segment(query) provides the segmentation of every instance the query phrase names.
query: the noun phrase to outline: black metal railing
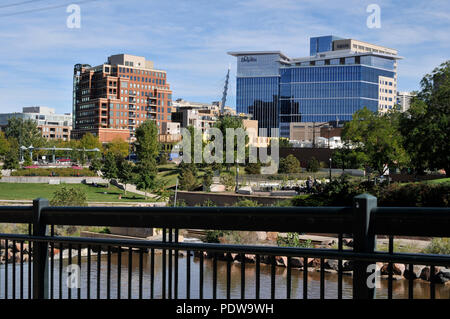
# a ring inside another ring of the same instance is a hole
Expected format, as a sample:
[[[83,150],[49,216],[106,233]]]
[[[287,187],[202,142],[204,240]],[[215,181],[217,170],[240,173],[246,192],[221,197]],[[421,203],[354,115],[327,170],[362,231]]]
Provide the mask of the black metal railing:
[[[34,200],[31,207],[0,207],[0,223],[28,224],[28,234],[0,234],[0,254],[5,260],[0,272],[0,298],[107,298],[276,298],[328,298],[332,289],[334,298],[370,299],[375,297],[377,280],[370,266],[380,262],[388,264],[387,289],[386,298],[394,298],[394,263],[407,264],[407,270],[412,274],[415,265],[429,266],[429,298],[436,298],[436,267],[450,267],[450,256],[403,253],[394,253],[394,236],[450,237],[450,210],[446,208],[393,208],[377,207],[375,197],[364,194],[354,198],[353,207],[147,207],[50,207],[45,199]],[[180,229],[198,229],[316,233],[337,234],[337,249],[281,247],[178,242]],[[158,241],[131,239],[70,237],[55,236],[55,225],[76,226],[101,226],[162,228],[162,239]],[[389,236],[389,252],[376,251],[376,235]],[[407,280],[407,298],[414,298],[414,278],[410,275]],[[330,260],[337,261],[336,273],[331,279],[325,265]],[[344,249],[343,242],[350,235],[353,240],[353,250]],[[309,272],[315,261],[318,272]],[[280,275],[280,259],[285,267]],[[69,285],[72,279],[76,281],[76,285]],[[79,268],[66,270],[74,265]]]

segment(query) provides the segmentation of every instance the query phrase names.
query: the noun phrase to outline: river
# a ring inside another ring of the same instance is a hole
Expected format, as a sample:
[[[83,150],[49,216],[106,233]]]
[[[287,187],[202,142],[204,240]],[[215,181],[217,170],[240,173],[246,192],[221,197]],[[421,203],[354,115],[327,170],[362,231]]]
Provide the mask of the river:
[[[261,264],[260,283],[260,295],[262,299],[270,298],[271,269],[269,265]],[[255,264],[245,264],[245,298],[255,298]],[[239,299],[241,291],[241,271],[240,264],[231,263],[231,298]],[[154,298],[161,298],[162,276],[162,255],[155,253],[154,282]],[[212,298],[213,268],[211,259],[204,259],[204,298]],[[217,268],[217,298],[226,298],[226,262],[218,261]],[[199,298],[199,259],[191,257],[191,289],[190,298]],[[308,299],[320,298],[320,273],[311,270],[308,274]],[[325,299],[337,299],[338,275],[333,273],[325,273]],[[178,278],[178,298],[186,298],[186,257],[179,257]],[[282,267],[276,267],[276,298],[286,298],[286,287],[287,269]],[[291,298],[303,298],[303,272],[292,268],[292,283]],[[121,263],[121,298],[128,298],[128,252],[123,252]],[[133,253],[132,260],[132,298],[139,298],[139,257],[137,253]],[[143,298],[150,298],[150,256],[144,253],[143,266]],[[106,298],[107,277],[107,256],[102,254],[100,273],[100,298]],[[118,254],[112,254],[111,263],[111,298],[117,298],[117,274]],[[393,298],[408,298],[408,280],[403,280],[393,281]],[[414,283],[414,298],[430,298],[430,284],[416,279]],[[91,298],[96,298],[97,286],[97,267],[96,254],[91,257],[91,279],[90,292]],[[83,256],[81,266],[81,298],[87,298],[87,260]],[[352,298],[352,276],[343,275],[343,299]],[[450,299],[450,286],[436,284],[436,298]],[[5,265],[0,265],[0,299],[5,298]],[[387,280],[380,279],[380,287],[376,291],[376,298],[387,298]],[[55,260],[54,278],[55,286],[54,290],[55,298],[59,298],[58,282],[59,274],[59,261]],[[8,264],[8,298],[12,298],[12,264]],[[16,264],[16,298],[19,298],[20,266]],[[24,295],[27,296],[27,285],[28,263],[25,263],[23,268],[24,276]],[[63,287],[62,294],[62,298],[68,298],[68,289]],[[77,298],[77,290],[72,288],[72,298]],[[63,286],[66,287],[66,273],[63,272]],[[68,261],[64,259],[64,267]],[[78,260],[74,257],[73,262]]]

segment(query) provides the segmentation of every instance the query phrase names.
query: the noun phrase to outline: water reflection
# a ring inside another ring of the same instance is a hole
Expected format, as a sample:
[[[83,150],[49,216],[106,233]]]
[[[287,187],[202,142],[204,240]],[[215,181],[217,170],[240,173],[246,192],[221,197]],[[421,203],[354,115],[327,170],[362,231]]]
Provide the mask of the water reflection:
[[[111,254],[111,267],[110,294],[111,298],[117,298],[120,292],[120,298],[128,298],[128,279],[129,259],[128,252],[122,252],[121,257],[120,286],[118,286],[118,254]],[[102,255],[100,261],[100,277],[97,279],[97,265],[96,254],[91,257],[90,288],[90,298],[97,298],[97,285],[100,291],[100,298],[107,298],[107,255]],[[200,280],[199,271],[199,258],[190,257],[191,274],[190,287],[190,297],[194,299],[199,297]],[[204,298],[212,298],[213,280],[213,264],[211,259],[204,259],[203,292]],[[260,285],[260,298],[265,299],[270,298],[271,278],[271,265],[261,264]],[[239,263],[231,263],[231,298],[241,298],[241,268]],[[154,278],[154,298],[162,298],[162,255],[155,253]],[[131,290],[132,298],[139,298],[139,257],[138,253],[133,253],[131,267]],[[245,264],[245,298],[255,298],[255,264]],[[286,298],[287,268],[276,267],[275,294],[276,298]],[[178,298],[186,298],[186,265],[188,258],[179,256],[178,261]],[[291,298],[303,298],[303,271],[292,269],[291,276]],[[59,261],[55,260],[54,279],[54,298],[68,298],[68,290],[66,284],[67,275],[63,269],[62,277],[63,289],[59,291]],[[226,298],[226,262],[218,261],[217,266],[217,298]],[[150,298],[151,286],[150,273],[151,265],[149,253],[143,255],[143,298]],[[320,272],[310,271],[308,275],[308,299],[320,298]],[[338,275],[333,273],[325,273],[325,299],[337,299]],[[408,280],[403,280],[393,281],[393,298],[408,298]],[[422,281],[414,281],[414,298],[430,298],[430,284]],[[86,298],[88,283],[87,269],[88,265],[86,258],[82,258],[81,267],[81,298]],[[343,299],[352,298],[352,276],[343,275]],[[436,298],[450,299],[450,286],[436,284]],[[0,265],[0,298],[5,298],[5,265]],[[8,283],[7,292],[8,298],[12,298],[13,273],[12,265],[8,265]],[[387,298],[387,280],[381,279],[381,288],[377,288],[376,298]],[[27,280],[28,264],[24,264],[23,271],[24,294],[26,298],[28,290]],[[20,294],[20,266],[16,264],[16,299]],[[72,298],[77,298],[78,289],[72,289]],[[166,270],[166,286],[168,282],[169,274]],[[68,261],[64,259],[63,266],[67,265]],[[77,263],[77,256],[72,261]],[[168,289],[165,296],[168,297]]]

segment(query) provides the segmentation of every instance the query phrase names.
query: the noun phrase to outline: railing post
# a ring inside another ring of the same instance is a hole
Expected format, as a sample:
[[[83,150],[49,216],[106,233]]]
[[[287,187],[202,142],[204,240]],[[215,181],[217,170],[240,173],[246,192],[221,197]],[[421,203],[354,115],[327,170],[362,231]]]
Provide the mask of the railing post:
[[[33,299],[48,299],[48,242],[33,242]],[[42,222],[41,215],[41,210],[45,207],[49,206],[49,203],[47,199],[38,198],[38,199],[33,200],[33,236],[47,236],[48,226]]]
[[[361,194],[353,198],[353,251],[360,253],[373,253],[376,246],[376,242],[375,235],[372,228],[371,221],[371,212],[373,208],[377,207],[377,198],[368,194]],[[368,285],[367,280],[371,272],[368,272],[368,267],[370,263],[363,261],[355,260],[353,270],[353,299],[373,299],[375,296],[375,285]]]

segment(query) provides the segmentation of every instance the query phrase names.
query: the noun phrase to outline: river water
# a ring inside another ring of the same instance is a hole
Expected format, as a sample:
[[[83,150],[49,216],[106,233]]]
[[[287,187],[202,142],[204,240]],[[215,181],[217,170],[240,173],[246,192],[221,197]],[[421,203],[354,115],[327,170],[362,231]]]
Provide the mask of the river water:
[[[260,274],[260,295],[262,299],[270,298],[271,277],[271,266],[261,263]],[[205,258],[204,263],[203,289],[204,298],[212,298],[213,274],[212,260]],[[199,298],[199,259],[190,257],[191,271],[190,297],[194,299]],[[231,298],[239,299],[241,291],[241,269],[239,263],[231,263]],[[162,255],[155,253],[154,278],[154,298],[162,298]],[[255,298],[255,264],[245,264],[245,298]],[[186,266],[187,258],[179,256],[178,261],[178,298],[186,298]],[[121,273],[120,294],[121,298],[128,298],[128,252],[123,252],[121,260]],[[303,272],[292,268],[291,291],[291,298],[303,298]],[[217,298],[226,298],[226,262],[218,261],[217,268]],[[320,298],[320,273],[311,270],[308,274],[308,299]],[[337,299],[338,275],[333,273],[325,273],[325,299]],[[133,253],[132,260],[132,280],[131,284],[132,298],[139,298],[139,257],[137,253]],[[286,298],[286,287],[287,269],[282,267],[276,267],[276,298]],[[112,254],[111,263],[111,298],[117,298],[118,294],[118,254]],[[144,254],[143,265],[143,298],[150,298],[150,258],[149,254]],[[107,255],[101,255],[100,275],[100,298],[106,298],[107,275]],[[97,265],[96,254],[91,257],[90,292],[91,298],[97,298]],[[408,298],[408,280],[403,280],[393,281],[393,298]],[[416,279],[414,283],[414,298],[430,298],[430,284]],[[81,298],[87,298],[87,262],[85,257],[82,258],[80,277]],[[343,275],[343,299],[352,298],[352,276]],[[436,284],[436,298],[450,299],[450,286]],[[58,282],[59,278],[59,261],[55,259],[54,278],[54,297],[59,298]],[[5,265],[0,265],[0,299],[5,298]],[[380,279],[380,287],[376,291],[376,298],[387,298],[387,280]],[[62,294],[62,298],[68,298],[68,291],[66,283],[67,274],[65,270],[68,261],[64,259]],[[12,265],[8,264],[8,298],[12,298]],[[28,289],[27,283],[28,263],[23,266],[24,295],[26,298]],[[19,298],[20,272],[20,266],[16,264],[16,297]],[[77,298],[77,289],[72,289],[72,298]],[[77,263],[77,256],[72,261]],[[166,276],[166,285],[169,280]]]

